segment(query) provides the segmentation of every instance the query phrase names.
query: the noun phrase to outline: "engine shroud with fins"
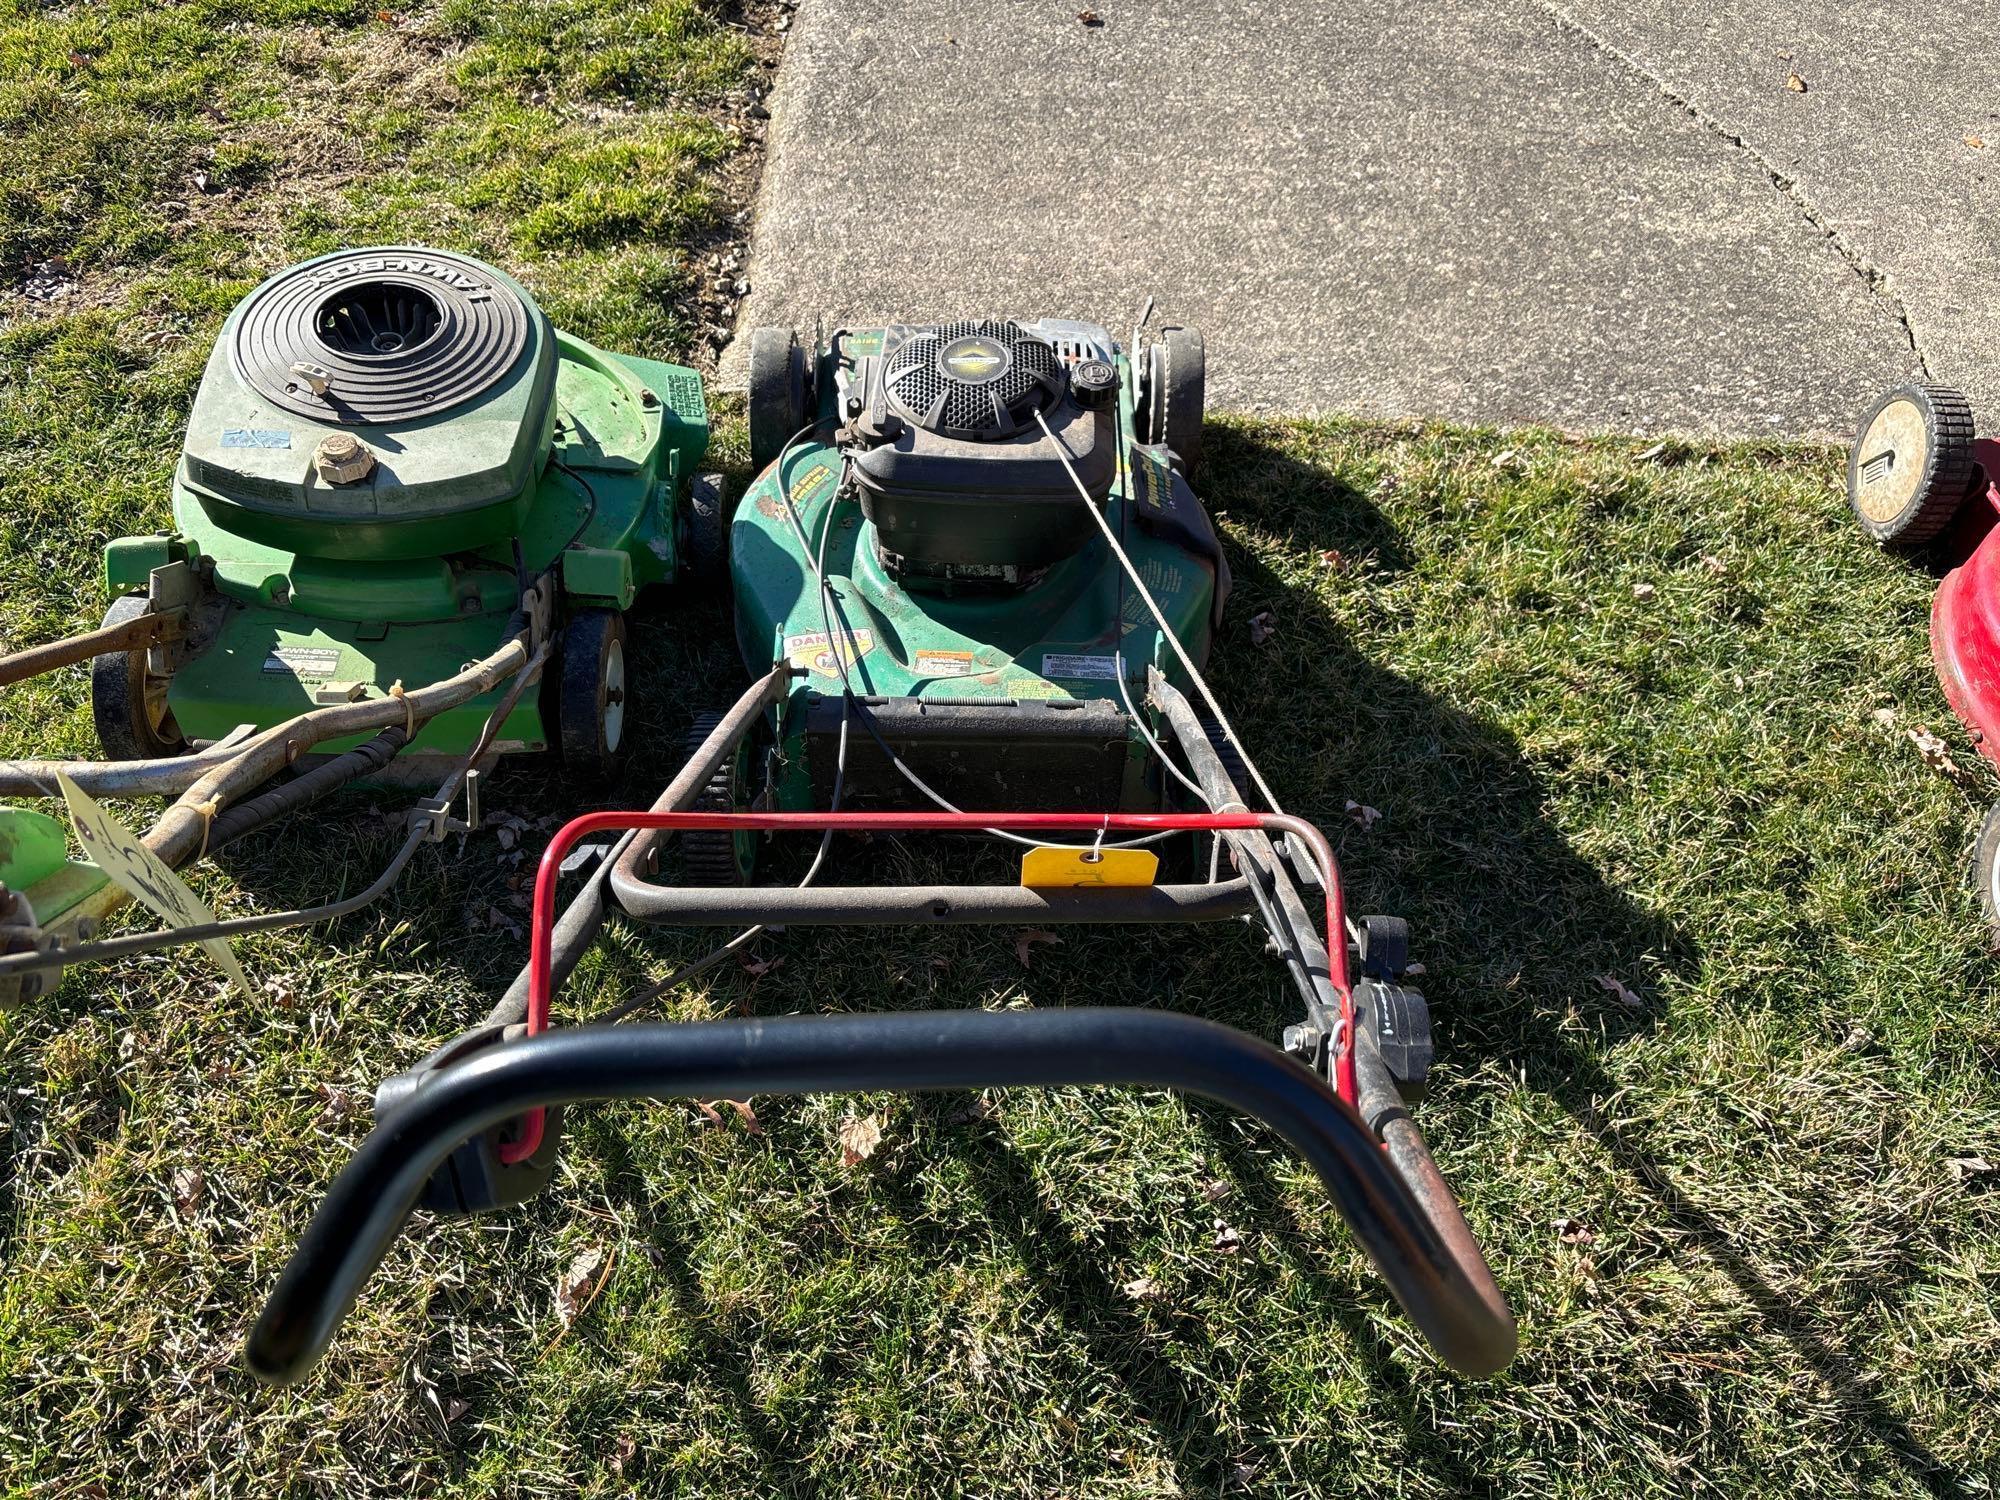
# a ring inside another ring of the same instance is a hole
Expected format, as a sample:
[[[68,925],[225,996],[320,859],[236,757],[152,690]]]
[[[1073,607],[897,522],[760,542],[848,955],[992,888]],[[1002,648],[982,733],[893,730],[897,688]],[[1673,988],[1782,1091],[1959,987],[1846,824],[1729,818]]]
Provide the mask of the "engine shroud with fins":
[[[885,329],[881,355],[862,359],[856,372],[864,410],[850,428],[853,475],[885,569],[909,585],[1017,587],[1084,544],[1095,530],[1062,459],[1036,419],[1046,420],[1094,502],[1108,495],[1117,470],[1115,412],[1084,410],[1069,393],[1066,366],[1049,340],[1015,322],[991,318]]]

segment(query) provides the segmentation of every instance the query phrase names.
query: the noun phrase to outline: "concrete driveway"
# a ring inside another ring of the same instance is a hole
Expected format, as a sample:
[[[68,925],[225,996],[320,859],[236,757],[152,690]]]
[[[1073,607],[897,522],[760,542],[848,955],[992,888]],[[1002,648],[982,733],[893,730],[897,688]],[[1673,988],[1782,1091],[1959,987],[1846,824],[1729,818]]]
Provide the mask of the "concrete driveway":
[[[801,0],[778,79],[745,304],[723,376],[740,380],[746,331],[757,324],[932,319],[969,312],[1081,315],[1124,329],[1149,293],[1165,319],[1198,325],[1209,339],[1212,408],[1419,415],[1597,430],[1841,436],[1881,385],[1914,373],[1961,383],[2000,420],[2000,282],[1991,263],[2000,245],[2000,99],[1986,78],[1974,0],[1900,9],[1760,0],[1665,3],[1385,0],[1024,0]]]

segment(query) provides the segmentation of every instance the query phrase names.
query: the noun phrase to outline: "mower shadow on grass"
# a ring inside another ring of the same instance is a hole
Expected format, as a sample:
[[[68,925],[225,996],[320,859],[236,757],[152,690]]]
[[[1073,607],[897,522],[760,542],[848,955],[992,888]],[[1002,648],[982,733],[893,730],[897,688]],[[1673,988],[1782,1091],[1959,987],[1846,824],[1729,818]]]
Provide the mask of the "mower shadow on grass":
[[[1515,738],[1366,657],[1308,591],[1293,589],[1241,546],[1243,528],[1282,538],[1288,556],[1370,559],[1381,574],[1410,567],[1408,546],[1363,494],[1236,429],[1210,437],[1211,507],[1227,514],[1239,623],[1268,607],[1277,617],[1276,632],[1263,648],[1249,646],[1242,627],[1224,633],[1217,655],[1250,744],[1269,747],[1265,773],[1331,831],[1346,797],[1383,807],[1382,837],[1350,825],[1339,845],[1352,911],[1390,911],[1411,920],[1414,955],[1426,961],[1445,1107],[1451,1109],[1450,1079],[1488,1062],[1559,1103],[1639,1188],[1651,1219],[1689,1235],[1740,1294],[1911,1476],[1938,1495],[1967,1493],[1834,1344],[1736,1248],[1742,1237],[1674,1186],[1669,1170],[1603,1112],[1618,1088],[1602,1059],[1652,1020],[1617,1003],[1596,977],[1611,974],[1652,992],[1667,976],[1692,974],[1704,959],[1693,937],[1620,891],[1572,848],[1548,815],[1548,793]],[[1236,1171],[1255,1180],[1269,1168],[1216,1133]],[[1531,1326],[1514,1374],[1526,1384],[1537,1355]],[[1501,1253],[1495,1268],[1519,1306],[1529,1300]],[[1431,1132],[1450,1141],[1432,1106]],[[1478,1184],[1460,1182],[1460,1192],[1478,1200]],[[1375,1366],[1392,1364],[1378,1347]]]

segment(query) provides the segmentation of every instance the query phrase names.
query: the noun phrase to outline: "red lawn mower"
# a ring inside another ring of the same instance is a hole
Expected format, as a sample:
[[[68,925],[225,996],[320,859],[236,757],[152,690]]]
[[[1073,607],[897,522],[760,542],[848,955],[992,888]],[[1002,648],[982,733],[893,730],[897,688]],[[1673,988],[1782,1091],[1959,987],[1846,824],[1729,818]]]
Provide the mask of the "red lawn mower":
[[[1863,420],[1851,448],[1848,469],[1848,500],[1864,531],[1886,548],[1947,567],[1932,606],[1932,652],[1943,691],[1980,753],[2000,766],[2000,517],[2000,440],[1979,437],[1970,404],[1961,392],[1946,385],[1924,383],[1897,387],[1879,398]],[[1973,874],[1989,924],[2000,937],[2000,804],[1983,821],[1973,850]]]

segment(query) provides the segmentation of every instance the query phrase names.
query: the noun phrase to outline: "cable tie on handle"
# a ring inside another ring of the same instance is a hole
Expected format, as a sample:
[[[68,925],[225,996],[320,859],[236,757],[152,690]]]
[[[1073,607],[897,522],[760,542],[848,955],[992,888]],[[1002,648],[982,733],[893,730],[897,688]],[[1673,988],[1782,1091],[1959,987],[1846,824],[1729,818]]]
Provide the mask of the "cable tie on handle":
[[[413,703],[405,690],[401,679],[393,682],[388,691],[389,696],[402,702],[405,712],[405,725],[406,743],[414,739],[416,731]]]
[[[1105,835],[1108,830],[1108,817],[1098,830],[1089,851],[1082,856],[1082,862],[1092,864],[1101,862]]]
[[[198,863],[206,857],[213,822],[223,807],[221,796],[212,796],[204,802],[192,805],[191,810],[202,819],[202,839],[194,862]]]

